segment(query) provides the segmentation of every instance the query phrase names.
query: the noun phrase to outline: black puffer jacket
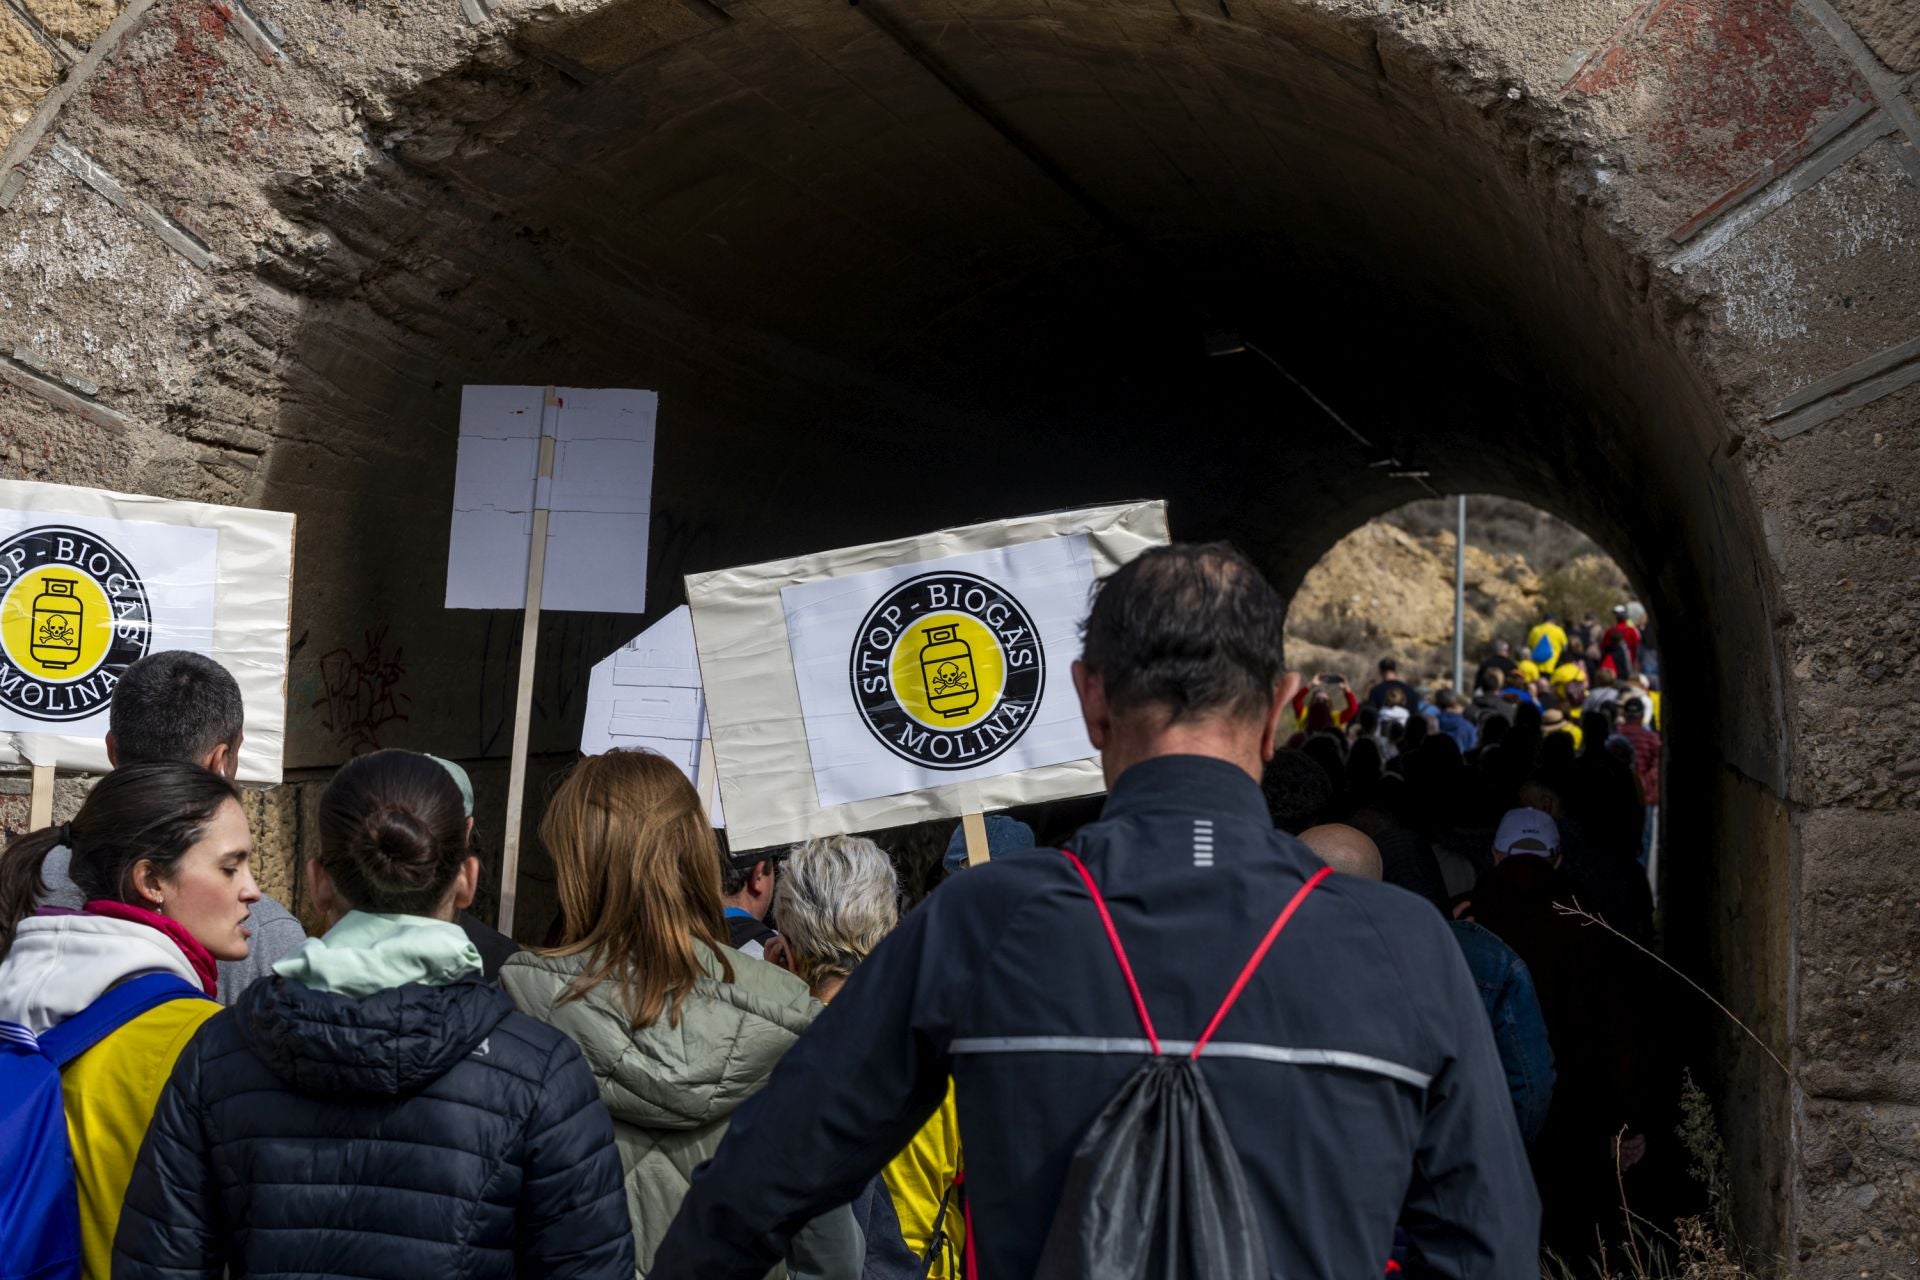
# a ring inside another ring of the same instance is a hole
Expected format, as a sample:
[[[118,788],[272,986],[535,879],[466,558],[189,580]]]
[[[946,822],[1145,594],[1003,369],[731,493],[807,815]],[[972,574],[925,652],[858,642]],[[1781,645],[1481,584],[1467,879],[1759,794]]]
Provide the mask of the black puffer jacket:
[[[327,1276],[406,1280],[529,1276],[632,1280],[633,1248],[611,1124],[580,1051],[567,1036],[515,1011],[503,991],[474,979],[445,986],[406,985],[354,1000],[277,978],[254,985],[238,1006],[210,1020],[177,1061],[138,1159],[115,1243],[113,1272],[116,1277]]]

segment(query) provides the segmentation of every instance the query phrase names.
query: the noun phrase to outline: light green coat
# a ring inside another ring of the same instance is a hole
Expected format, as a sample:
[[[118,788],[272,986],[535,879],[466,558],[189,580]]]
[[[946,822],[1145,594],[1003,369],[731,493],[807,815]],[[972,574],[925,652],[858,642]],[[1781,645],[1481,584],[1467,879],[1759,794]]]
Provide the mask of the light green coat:
[[[637,1275],[644,1276],[687,1191],[693,1169],[717,1150],[733,1111],[764,1084],[774,1065],[823,1008],[800,979],[773,965],[723,948],[736,980],[723,983],[714,953],[698,943],[706,973],[685,1001],[677,1028],[663,1017],[650,1027],[633,1029],[615,983],[604,983],[580,1000],[557,1004],[568,985],[589,964],[587,955],[554,958],[521,951],[506,962],[499,977],[518,1009],[566,1033],[582,1050],[613,1120],[626,1176],[627,1201],[636,1243]]]

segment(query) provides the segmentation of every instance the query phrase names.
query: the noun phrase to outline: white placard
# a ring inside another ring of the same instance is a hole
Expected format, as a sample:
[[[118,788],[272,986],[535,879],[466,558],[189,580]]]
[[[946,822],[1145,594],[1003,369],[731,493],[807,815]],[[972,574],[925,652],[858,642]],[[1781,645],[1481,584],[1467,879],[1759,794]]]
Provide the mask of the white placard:
[[[683,604],[594,666],[591,673],[581,751],[586,756],[617,749],[651,749],[673,761],[700,791],[700,743],[706,735],[706,714],[689,608]],[[714,790],[711,817],[714,827],[725,827],[723,806]]]
[[[1069,672],[1093,582],[1167,537],[1166,505],[1152,501],[1001,521],[687,578],[687,589],[731,846],[743,850],[1100,792],[1105,784],[1079,721]]]
[[[1094,757],[1067,672],[1080,651],[1079,624],[1085,618],[1094,582],[1092,550],[1084,533],[789,586],[781,594],[818,802],[827,807]]]
[[[128,666],[151,653],[184,649],[214,658],[236,676],[245,705],[245,732],[238,767],[243,782],[279,783],[285,731],[285,690],[294,520],[291,515],[20,481],[0,481],[0,761],[100,772],[110,768],[104,745],[112,693]]]
[[[544,387],[468,386],[463,393],[445,603],[448,608],[522,608],[525,603],[532,513],[538,504],[551,512],[542,595],[543,610],[644,613],[657,394],[638,390],[555,388],[552,404]],[[554,437],[554,474],[544,485],[537,477],[542,434]]]

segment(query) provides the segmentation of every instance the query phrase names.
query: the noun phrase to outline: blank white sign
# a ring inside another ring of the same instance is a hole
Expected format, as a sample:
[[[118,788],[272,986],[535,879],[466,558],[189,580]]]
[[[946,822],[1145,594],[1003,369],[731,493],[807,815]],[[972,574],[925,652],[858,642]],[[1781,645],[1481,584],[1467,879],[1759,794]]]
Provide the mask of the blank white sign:
[[[464,388],[450,540],[446,607],[518,609],[524,607],[533,510],[543,504],[550,512],[542,598],[543,609],[595,612],[644,613],[657,393],[641,390],[558,388],[550,405],[544,387],[472,386]],[[537,478],[542,433],[554,437],[554,474],[544,487]]]
[[[706,735],[706,711],[689,609],[684,604],[596,665],[591,672],[581,750],[587,756],[617,749],[651,749],[673,761],[699,789],[700,742]],[[725,827],[717,786],[713,786],[711,822],[716,827]]]

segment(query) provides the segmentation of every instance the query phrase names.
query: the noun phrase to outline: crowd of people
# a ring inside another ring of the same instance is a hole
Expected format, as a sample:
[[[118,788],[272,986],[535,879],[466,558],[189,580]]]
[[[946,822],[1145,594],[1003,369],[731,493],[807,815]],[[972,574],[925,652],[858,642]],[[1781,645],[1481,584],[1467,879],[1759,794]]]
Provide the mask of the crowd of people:
[[[957,829],[933,891],[910,905],[893,857],[856,833],[774,850],[729,851],[679,768],[654,753],[616,751],[575,764],[549,801],[538,834],[554,865],[561,914],[544,948],[522,949],[469,912],[480,886],[471,779],[451,760],[391,749],[353,759],[326,786],[302,872],[306,923],[259,891],[235,768],[245,726],[238,687],[216,662],[181,652],[143,658],[114,691],[109,772],[65,824],[16,837],[0,856],[0,1081],[36,1083],[0,1100],[0,1228],[31,1274],[169,1278],[230,1275],[892,1278],[1117,1275],[1536,1276],[1541,1239],[1577,1256],[1617,1229],[1619,1180],[1663,1167],[1663,1062],[1631,941],[1652,941],[1653,901],[1642,862],[1659,780],[1657,657],[1626,605],[1605,635],[1544,620],[1520,657],[1496,643],[1470,693],[1409,680],[1389,658],[1365,691],[1330,673],[1303,687],[1279,663],[1283,603],[1251,564],[1225,545],[1151,550],[1101,583],[1072,679],[1109,788],[1096,817],[1050,847],[1014,815],[988,816],[989,863],[971,867]]]
[[[1668,1136],[1677,1083],[1654,974],[1631,944],[1655,943],[1655,904],[1647,861],[1657,827],[1661,758],[1658,655],[1634,620],[1639,607],[1623,602],[1604,633],[1591,618],[1568,631],[1550,616],[1529,631],[1523,658],[1497,639],[1476,671],[1471,699],[1438,682],[1424,690],[1403,678],[1394,659],[1383,659],[1364,694],[1336,674],[1320,675],[1290,705],[1292,735],[1266,766],[1263,783],[1273,821],[1339,865],[1342,845],[1365,845],[1359,869],[1426,899],[1449,920],[1486,1006],[1542,1198],[1546,1242],[1565,1256],[1583,1256],[1621,1232],[1623,1190],[1647,1202],[1673,1199],[1685,1159]],[[1328,831],[1345,837],[1323,850]]]

